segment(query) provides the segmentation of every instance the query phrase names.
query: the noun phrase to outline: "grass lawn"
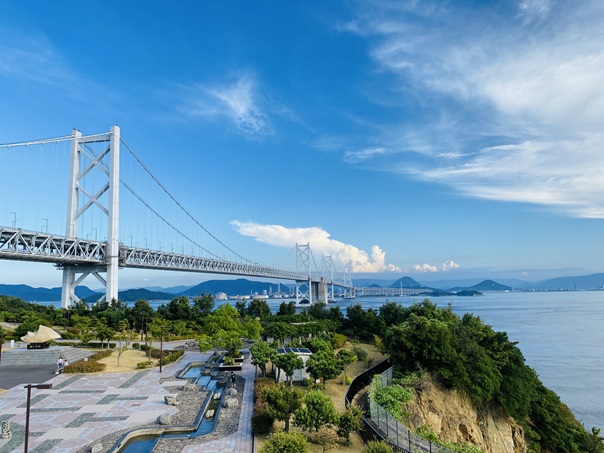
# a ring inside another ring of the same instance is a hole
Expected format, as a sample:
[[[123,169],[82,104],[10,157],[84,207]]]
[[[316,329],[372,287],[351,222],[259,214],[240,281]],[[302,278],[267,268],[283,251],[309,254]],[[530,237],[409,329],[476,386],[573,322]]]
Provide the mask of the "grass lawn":
[[[323,391],[326,395],[330,396],[338,412],[343,412],[345,408],[344,398],[348,389],[348,385],[343,385],[341,376],[333,380],[327,381],[325,389]],[[342,349],[352,350],[353,346],[360,346],[368,352],[368,357],[374,359],[373,366],[386,358],[372,344],[358,343],[352,344],[348,341]],[[364,445],[360,437],[355,433],[351,433],[351,446],[345,446],[340,444],[329,452],[356,453],[361,451]],[[290,425],[290,431],[305,433],[310,443],[309,453],[322,453],[322,446],[312,443],[312,433],[305,432],[293,425],[293,416]],[[352,379],[367,369],[364,362],[358,361],[348,366],[347,371],[348,377]],[[258,446],[258,452],[262,448],[267,436],[257,436]],[[273,432],[284,428],[283,422],[275,422],[273,426]],[[300,385],[299,389],[306,390],[306,387]]]

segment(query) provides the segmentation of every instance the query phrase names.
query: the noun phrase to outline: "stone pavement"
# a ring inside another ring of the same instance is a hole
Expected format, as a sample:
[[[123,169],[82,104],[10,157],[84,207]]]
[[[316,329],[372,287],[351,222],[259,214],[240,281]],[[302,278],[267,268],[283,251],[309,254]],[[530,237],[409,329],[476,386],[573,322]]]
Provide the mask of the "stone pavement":
[[[46,381],[53,384],[52,389],[43,390],[31,389],[29,441],[29,451],[36,453],[50,452],[61,453],[73,452],[109,434],[155,423],[159,415],[178,412],[178,407],[165,404],[164,395],[170,394],[170,387],[182,385],[182,380],[164,380],[185,368],[189,362],[204,361],[210,357],[211,353],[186,352],[184,357],[176,363],[164,366],[161,375],[158,368],[137,372],[94,374],[60,374]],[[204,443],[203,437],[198,438],[195,444],[185,447],[183,452],[197,452],[202,451],[210,453],[253,452],[253,439],[251,431],[251,419],[253,408],[253,383],[256,368],[246,359],[240,374],[246,381],[243,398],[238,432],[220,440]],[[25,426],[27,391],[21,384],[0,394],[0,422],[10,420],[12,438],[0,440],[0,453],[23,452]]]

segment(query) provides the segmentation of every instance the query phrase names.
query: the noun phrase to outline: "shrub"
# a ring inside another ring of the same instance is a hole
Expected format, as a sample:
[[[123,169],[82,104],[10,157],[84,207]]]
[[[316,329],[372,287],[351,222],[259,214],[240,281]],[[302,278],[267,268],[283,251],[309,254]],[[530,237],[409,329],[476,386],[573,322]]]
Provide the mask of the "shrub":
[[[265,387],[272,386],[270,387],[276,386],[276,384],[274,380],[270,378],[259,378],[254,381],[254,402],[262,400],[261,399],[262,389]]]
[[[359,361],[363,361],[367,358],[368,354],[367,351],[363,348],[359,346],[354,346],[352,350],[357,357],[358,362]]]
[[[382,441],[378,442],[374,441],[369,441],[361,452],[366,453],[393,453],[393,448],[387,443]]]
[[[254,409],[251,421],[252,429],[253,433],[257,435],[261,435],[268,434],[271,430],[273,425],[274,419],[266,413],[266,403],[260,402],[262,401],[257,401],[254,406]]]
[[[91,361],[97,361],[105,358],[111,355],[113,351],[109,350],[103,350],[92,355],[89,359]]]
[[[132,343],[132,349],[134,349],[139,350],[141,345],[138,343]]]
[[[106,367],[106,364],[93,361],[81,361],[65,366],[64,369],[64,373],[88,373],[104,371]]]
[[[142,362],[138,362],[136,366],[137,366],[137,369],[145,369],[150,367],[154,364],[153,363],[152,361],[146,361]]]
[[[176,351],[171,351],[167,356],[166,354],[162,360],[162,364],[164,365],[175,362],[176,361],[184,355],[184,350],[174,350]]]
[[[338,349],[342,347],[343,347],[346,342],[347,338],[345,335],[336,333],[331,335],[331,342],[334,349]]]
[[[270,436],[260,451],[260,453],[306,453],[308,450],[308,444],[304,435],[304,434],[297,432],[292,432],[288,433],[283,431],[279,431]]]

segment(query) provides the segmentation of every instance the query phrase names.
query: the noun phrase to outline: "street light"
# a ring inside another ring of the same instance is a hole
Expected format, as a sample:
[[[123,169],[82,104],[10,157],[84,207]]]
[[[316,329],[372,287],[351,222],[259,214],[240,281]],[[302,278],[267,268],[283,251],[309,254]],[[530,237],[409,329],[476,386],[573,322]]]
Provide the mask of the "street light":
[[[23,387],[28,389],[27,397],[26,412],[25,440],[24,447],[24,453],[28,453],[28,446],[29,424],[30,411],[31,391],[32,388],[41,389],[51,389],[53,385],[52,383],[48,384],[28,384]]]
[[[15,229],[16,229],[17,220],[17,216],[16,212],[11,212],[9,213],[13,215],[12,228]]]
[[[43,227],[42,228],[44,233],[48,233],[48,219],[46,218],[41,219],[45,221],[45,224],[41,226]]]
[[[163,356],[163,324],[160,324],[160,353],[159,366],[159,370],[160,374],[162,372]]]

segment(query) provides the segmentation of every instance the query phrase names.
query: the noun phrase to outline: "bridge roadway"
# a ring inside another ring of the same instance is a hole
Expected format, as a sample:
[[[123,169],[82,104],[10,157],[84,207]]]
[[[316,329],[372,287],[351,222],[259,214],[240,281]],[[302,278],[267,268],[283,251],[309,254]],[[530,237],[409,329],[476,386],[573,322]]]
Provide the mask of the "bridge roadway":
[[[107,266],[107,244],[103,242],[30,231],[0,226],[0,259],[54,263],[60,267],[67,266],[88,267]],[[120,243],[119,250],[119,267],[183,271],[274,278],[304,282],[309,280],[308,275],[251,263],[240,263],[210,258],[205,258],[155,250],[131,247]],[[322,278],[310,277],[313,283],[320,283]],[[330,280],[325,279],[324,284],[332,284]],[[340,286],[348,286],[335,282],[332,283]]]

